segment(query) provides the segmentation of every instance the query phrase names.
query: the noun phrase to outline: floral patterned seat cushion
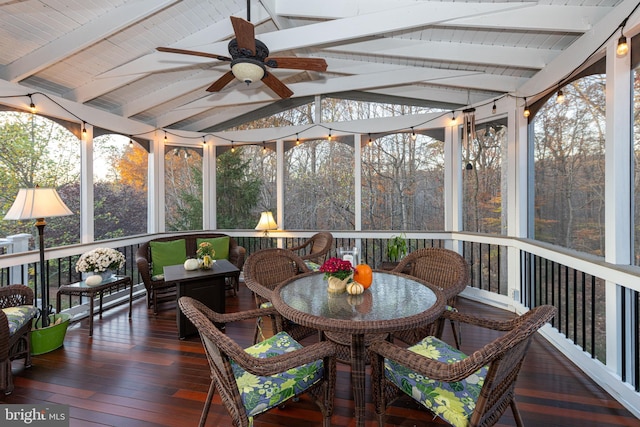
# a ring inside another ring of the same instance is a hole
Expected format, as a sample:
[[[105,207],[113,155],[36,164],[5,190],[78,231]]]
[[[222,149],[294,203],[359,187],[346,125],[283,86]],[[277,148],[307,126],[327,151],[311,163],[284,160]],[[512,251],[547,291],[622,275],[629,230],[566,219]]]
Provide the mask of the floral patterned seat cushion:
[[[9,307],[1,309],[6,315],[8,320],[9,326],[9,332],[11,336],[19,329],[32,320],[35,316],[37,312],[37,308],[33,306],[29,305],[22,305],[24,306]]]
[[[476,404],[488,370],[487,365],[470,376],[458,382],[449,383],[432,380],[409,369],[393,361],[385,359],[385,376],[407,394],[425,406],[435,414],[454,426],[459,427],[466,427]],[[464,353],[434,337],[427,337],[407,349],[431,359],[451,363],[461,360],[467,357]]]
[[[233,361],[231,363],[233,371],[248,417],[250,418],[280,404],[289,399],[301,393],[320,380],[324,376],[322,359],[317,361],[294,368],[282,373],[266,377],[257,376],[247,372]],[[262,358],[272,357],[294,351],[303,347],[285,332],[281,332],[245,350],[248,353],[255,357]]]

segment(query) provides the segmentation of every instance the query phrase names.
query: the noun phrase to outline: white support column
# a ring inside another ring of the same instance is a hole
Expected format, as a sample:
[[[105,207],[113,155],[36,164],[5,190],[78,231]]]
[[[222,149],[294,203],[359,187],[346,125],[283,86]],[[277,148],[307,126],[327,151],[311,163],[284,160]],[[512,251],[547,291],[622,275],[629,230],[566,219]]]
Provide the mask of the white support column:
[[[164,193],[164,144],[156,131],[153,138],[149,144],[148,171],[148,233],[155,233],[165,231],[164,218],[165,220],[164,206],[165,202]]]
[[[462,231],[462,150],[460,140],[460,129],[459,120],[445,128],[445,135],[444,162],[445,166],[444,177],[444,227],[445,231]],[[450,245],[445,245],[450,249],[460,252],[460,248],[458,242],[454,242]]]
[[[606,71],[606,125],[605,158],[605,260],[609,263],[627,265],[631,264],[631,249],[633,244],[632,209],[632,167],[633,157],[632,153],[631,132],[632,89],[631,84],[631,52],[619,59],[616,55],[617,37],[612,37],[607,44]],[[606,281],[606,347],[607,351],[606,360],[607,366],[619,374],[621,370],[621,351],[620,347],[622,326],[625,319],[620,319],[621,301],[620,289],[615,282]],[[626,342],[631,343],[634,338],[627,335]]]
[[[84,128],[86,129],[86,133],[81,132],[81,162],[80,185],[80,243],[89,243],[94,241],[94,198],[93,185],[94,181],[93,154],[93,126],[84,123]]]
[[[362,142],[365,136],[361,134],[354,134],[354,198],[355,226],[355,230],[358,231],[362,230],[362,152],[364,144]],[[359,252],[361,248],[358,240],[357,244]]]
[[[284,148],[284,140],[280,139],[276,141],[276,204],[277,214],[276,221],[279,229],[286,229],[286,225],[284,222]],[[277,241],[277,247],[284,247],[284,241],[280,237]]]
[[[523,116],[524,105],[518,105],[518,99],[510,97],[504,101],[508,113],[507,146],[507,234],[510,236],[524,238],[533,236],[528,236],[529,202],[529,183],[533,178],[529,171],[528,119]],[[522,293],[520,252],[517,248],[509,247],[507,251],[507,288],[508,296],[519,301]]]
[[[203,222],[203,230],[217,229],[216,208],[216,185],[217,163],[216,149],[213,143],[207,143],[202,145],[203,153],[203,169],[202,174],[203,178],[202,182],[203,186],[202,190]]]

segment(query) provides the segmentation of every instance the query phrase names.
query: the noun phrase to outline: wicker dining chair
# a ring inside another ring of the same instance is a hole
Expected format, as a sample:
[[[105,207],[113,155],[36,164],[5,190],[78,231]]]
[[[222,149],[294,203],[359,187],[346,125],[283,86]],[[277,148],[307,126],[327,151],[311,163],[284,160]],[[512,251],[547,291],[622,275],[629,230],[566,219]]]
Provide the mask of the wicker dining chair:
[[[430,283],[443,291],[447,302],[447,310],[455,310],[457,295],[465,289],[469,280],[469,265],[461,255],[454,251],[442,248],[423,248],[410,253],[400,261],[400,262],[392,271],[402,273],[406,268],[410,275]],[[425,336],[431,335],[441,338],[445,322],[442,317],[432,324],[418,329],[396,332],[393,337],[400,339],[408,344],[414,344]],[[460,349],[460,333],[459,328],[452,320],[451,324],[456,347]]]
[[[197,328],[209,363],[211,381],[199,425],[204,426],[216,388],[232,420],[233,425],[237,427],[246,427],[252,425],[254,417],[275,407],[281,406],[285,401],[307,392],[319,407],[323,416],[323,427],[330,427],[335,393],[336,373],[335,346],[326,340],[303,347],[284,331],[262,342],[246,349],[241,348],[238,344],[217,328],[214,323],[226,323],[248,319],[274,312],[274,309],[257,309],[241,312],[222,314],[213,311],[199,301],[189,297],[181,297],[178,301],[179,307],[185,315]],[[263,393],[268,387],[269,393]]]
[[[251,254],[244,263],[244,279],[246,286],[254,293],[257,308],[271,307],[271,292],[283,281],[299,274],[306,273],[311,271],[303,260],[290,250],[279,248],[269,248],[260,250]],[[295,339],[300,340],[311,335],[320,333],[317,330],[293,323],[276,314],[271,317],[271,322],[274,334],[283,329]],[[254,336],[254,344],[262,334],[262,317],[256,321],[256,330]]]
[[[31,364],[31,358],[30,335],[32,327],[32,319],[37,315],[37,309],[33,306],[34,294],[30,287],[20,284],[14,284],[0,288],[0,388],[5,394],[9,394],[14,390],[12,370],[12,360],[24,358],[24,366],[28,368]]]
[[[510,405],[517,426],[524,426],[515,401],[515,383],[533,336],[537,330],[554,317],[556,310],[554,306],[544,305],[535,308],[519,317],[506,321],[490,320],[454,312],[445,312],[445,316],[466,323],[500,331],[507,331],[503,335],[467,356],[459,350],[432,336],[427,337],[415,345],[408,348],[402,348],[386,340],[371,344],[372,384],[375,408],[379,426],[383,426],[387,407],[398,397],[407,394],[448,423],[455,426],[490,426],[495,424]]]
[[[296,246],[287,248],[289,250],[297,254],[302,260],[314,262],[321,265],[324,262],[327,255],[331,250],[333,245],[333,235],[329,232],[320,232],[315,234],[301,244]]]

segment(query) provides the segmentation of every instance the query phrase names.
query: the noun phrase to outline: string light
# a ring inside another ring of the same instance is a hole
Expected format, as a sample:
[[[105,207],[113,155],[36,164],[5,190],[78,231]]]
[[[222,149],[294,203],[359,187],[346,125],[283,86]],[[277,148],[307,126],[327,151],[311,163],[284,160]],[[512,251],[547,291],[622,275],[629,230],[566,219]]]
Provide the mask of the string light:
[[[453,125],[456,121],[455,116],[455,111],[451,111],[452,117],[451,121]]]
[[[165,129],[164,134],[164,141],[166,142],[168,140],[167,137],[167,133]]]
[[[493,103],[492,110],[491,109],[492,114],[496,114],[497,110],[496,102],[494,99]]]
[[[524,101],[525,104],[523,114],[525,118],[528,118],[530,115],[530,111],[527,102],[526,98],[525,96]]]
[[[372,140],[370,132],[368,135],[368,145],[371,146],[372,144]]]
[[[412,135],[411,133],[411,138],[414,142],[415,140],[416,142],[417,136],[415,132],[413,127],[411,127]]]
[[[206,140],[204,136],[202,137],[203,145],[206,145]]]
[[[83,120],[82,124],[83,122],[82,127],[82,131],[83,135],[86,135],[87,131],[85,125],[86,127],[86,123]]]
[[[262,151],[264,155],[265,153],[266,155],[266,146],[264,140],[262,143],[263,147]]]
[[[299,145],[300,143],[300,141],[298,133],[296,133],[296,145]]]
[[[564,102],[565,98],[565,97],[562,90],[560,88],[557,93],[556,102],[557,104],[561,104]]]
[[[129,135],[129,144],[132,145],[133,145],[132,135]]]
[[[618,43],[616,49],[616,55],[619,57],[623,57],[627,54],[629,49],[627,40],[626,36],[622,34],[620,38],[618,39]]]
[[[234,141],[231,141],[231,152],[234,153],[235,153],[235,150]]]
[[[332,140],[332,136],[331,129],[329,129],[329,132],[327,140],[330,141]]]
[[[32,98],[32,96],[33,95],[29,94],[30,104],[30,110],[32,114],[35,114],[37,110]]]

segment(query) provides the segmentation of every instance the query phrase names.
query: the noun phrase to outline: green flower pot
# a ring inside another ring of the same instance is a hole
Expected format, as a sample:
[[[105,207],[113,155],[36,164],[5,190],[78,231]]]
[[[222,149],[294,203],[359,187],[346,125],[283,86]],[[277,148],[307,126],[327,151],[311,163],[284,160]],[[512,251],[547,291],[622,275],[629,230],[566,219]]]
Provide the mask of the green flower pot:
[[[44,328],[39,327],[40,322],[33,321],[33,328],[31,332],[31,355],[38,355],[47,353],[59,348],[62,346],[71,317],[70,314],[62,313],[55,315],[50,315],[50,324],[48,327]],[[63,320],[57,324],[54,323],[59,319]]]

